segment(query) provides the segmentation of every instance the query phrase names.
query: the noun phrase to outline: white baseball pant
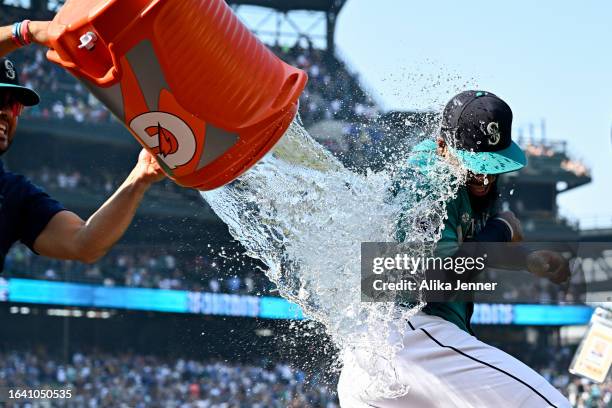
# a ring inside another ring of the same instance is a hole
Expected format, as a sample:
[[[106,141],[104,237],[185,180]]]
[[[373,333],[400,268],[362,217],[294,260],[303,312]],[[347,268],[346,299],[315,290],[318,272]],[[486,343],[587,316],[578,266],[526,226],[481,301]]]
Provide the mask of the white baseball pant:
[[[548,407],[565,408],[572,407],[566,398],[535,371],[505,352],[486,344],[444,319],[420,312],[409,320],[409,327],[403,337],[404,348],[398,352],[394,365],[397,382],[409,390],[403,396],[390,399],[369,395],[367,391],[371,379],[364,367],[371,356],[366,350],[346,350],[343,354],[344,363],[338,386],[341,408],[364,408],[368,407],[387,408],[404,407],[427,408],[475,407],[498,408],[512,408],[516,407],[535,408]]]

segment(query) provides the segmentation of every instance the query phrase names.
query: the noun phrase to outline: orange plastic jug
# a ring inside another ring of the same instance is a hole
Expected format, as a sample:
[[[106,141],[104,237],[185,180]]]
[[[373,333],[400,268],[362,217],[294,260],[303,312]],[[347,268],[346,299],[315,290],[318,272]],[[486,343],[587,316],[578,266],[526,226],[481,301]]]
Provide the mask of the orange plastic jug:
[[[206,190],[213,189],[230,182],[252,166],[271,149],[286,130],[296,114],[298,99],[307,81],[306,73],[282,62],[243,25],[223,0],[69,0],[60,10],[49,27],[52,48],[47,54],[48,59],[64,67],[84,83],[126,126],[141,144],[154,155],[168,176],[180,185]]]

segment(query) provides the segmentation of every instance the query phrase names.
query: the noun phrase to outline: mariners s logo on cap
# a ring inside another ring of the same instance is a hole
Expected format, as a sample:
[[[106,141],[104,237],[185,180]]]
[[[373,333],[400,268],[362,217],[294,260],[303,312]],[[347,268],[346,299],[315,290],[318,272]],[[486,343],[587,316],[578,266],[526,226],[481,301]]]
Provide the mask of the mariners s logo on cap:
[[[13,64],[10,60],[6,59],[4,62],[5,72],[6,77],[9,79],[14,80],[16,77],[16,72]]]
[[[40,99],[37,93],[31,89],[20,84],[18,71],[14,64],[11,60],[4,58],[0,58],[0,92],[9,92],[14,95],[21,104],[25,106],[32,106],[39,103]]]
[[[501,136],[499,128],[499,124],[496,122],[490,122],[486,128],[486,132],[488,136],[489,134],[488,143],[490,145],[497,145],[501,139]]]

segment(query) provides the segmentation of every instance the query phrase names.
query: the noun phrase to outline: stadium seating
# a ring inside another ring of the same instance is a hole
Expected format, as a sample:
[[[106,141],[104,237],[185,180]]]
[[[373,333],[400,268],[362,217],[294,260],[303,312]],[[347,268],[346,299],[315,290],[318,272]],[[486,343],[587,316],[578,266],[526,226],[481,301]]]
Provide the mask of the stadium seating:
[[[92,352],[73,354],[67,362],[57,356],[52,356],[42,352],[23,352],[14,350],[0,352],[0,387],[67,388],[72,390],[73,396],[69,401],[54,400],[55,406],[83,406],[176,407],[180,406],[199,407],[241,407],[264,408],[307,407],[338,408],[337,396],[327,386],[311,379],[307,382],[305,373],[280,363],[272,365],[266,363],[245,365],[213,361],[202,361],[191,359],[173,359],[157,356],[128,353],[110,354]],[[587,408],[608,408],[612,400],[612,379],[598,385],[571,375],[566,371],[574,351],[568,347],[552,352],[543,347],[527,346],[523,344],[515,349],[507,343],[501,346],[517,356],[539,372],[568,398],[574,407]]]
[[[8,278],[12,277],[58,281],[66,281],[86,283],[108,286],[118,286],[199,291],[217,293],[269,295],[274,286],[261,271],[257,269],[249,262],[240,256],[229,259],[220,256],[221,250],[211,251],[209,247],[201,253],[178,251],[171,251],[169,247],[164,247],[127,245],[114,250],[96,264],[88,265],[73,261],[60,261],[36,256],[23,245],[15,245],[6,257],[3,277]]]
[[[55,399],[52,406],[63,407],[85,406],[90,407],[203,407],[296,408],[310,406],[326,408],[335,408],[339,406],[335,394],[327,387],[312,381],[307,383],[303,372],[295,370],[284,364],[239,365],[213,361],[175,360],[153,356],[130,354],[75,353],[67,363],[58,357],[40,353],[9,351],[0,353],[0,387],[42,389],[71,389],[71,399]]]

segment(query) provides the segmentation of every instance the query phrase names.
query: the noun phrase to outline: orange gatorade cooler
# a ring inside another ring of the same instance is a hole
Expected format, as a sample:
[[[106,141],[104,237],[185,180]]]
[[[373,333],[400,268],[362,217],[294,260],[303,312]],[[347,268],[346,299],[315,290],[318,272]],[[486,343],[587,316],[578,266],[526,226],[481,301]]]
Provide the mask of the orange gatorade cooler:
[[[52,48],[47,55],[50,60],[64,67],[79,79],[122,121],[145,149],[154,154],[168,176],[180,185],[206,190],[214,189],[232,181],[252,166],[270,150],[284,133],[296,115],[298,98],[308,79],[304,72],[281,61],[242,24],[223,0],[70,0],[59,11],[49,28]]]

